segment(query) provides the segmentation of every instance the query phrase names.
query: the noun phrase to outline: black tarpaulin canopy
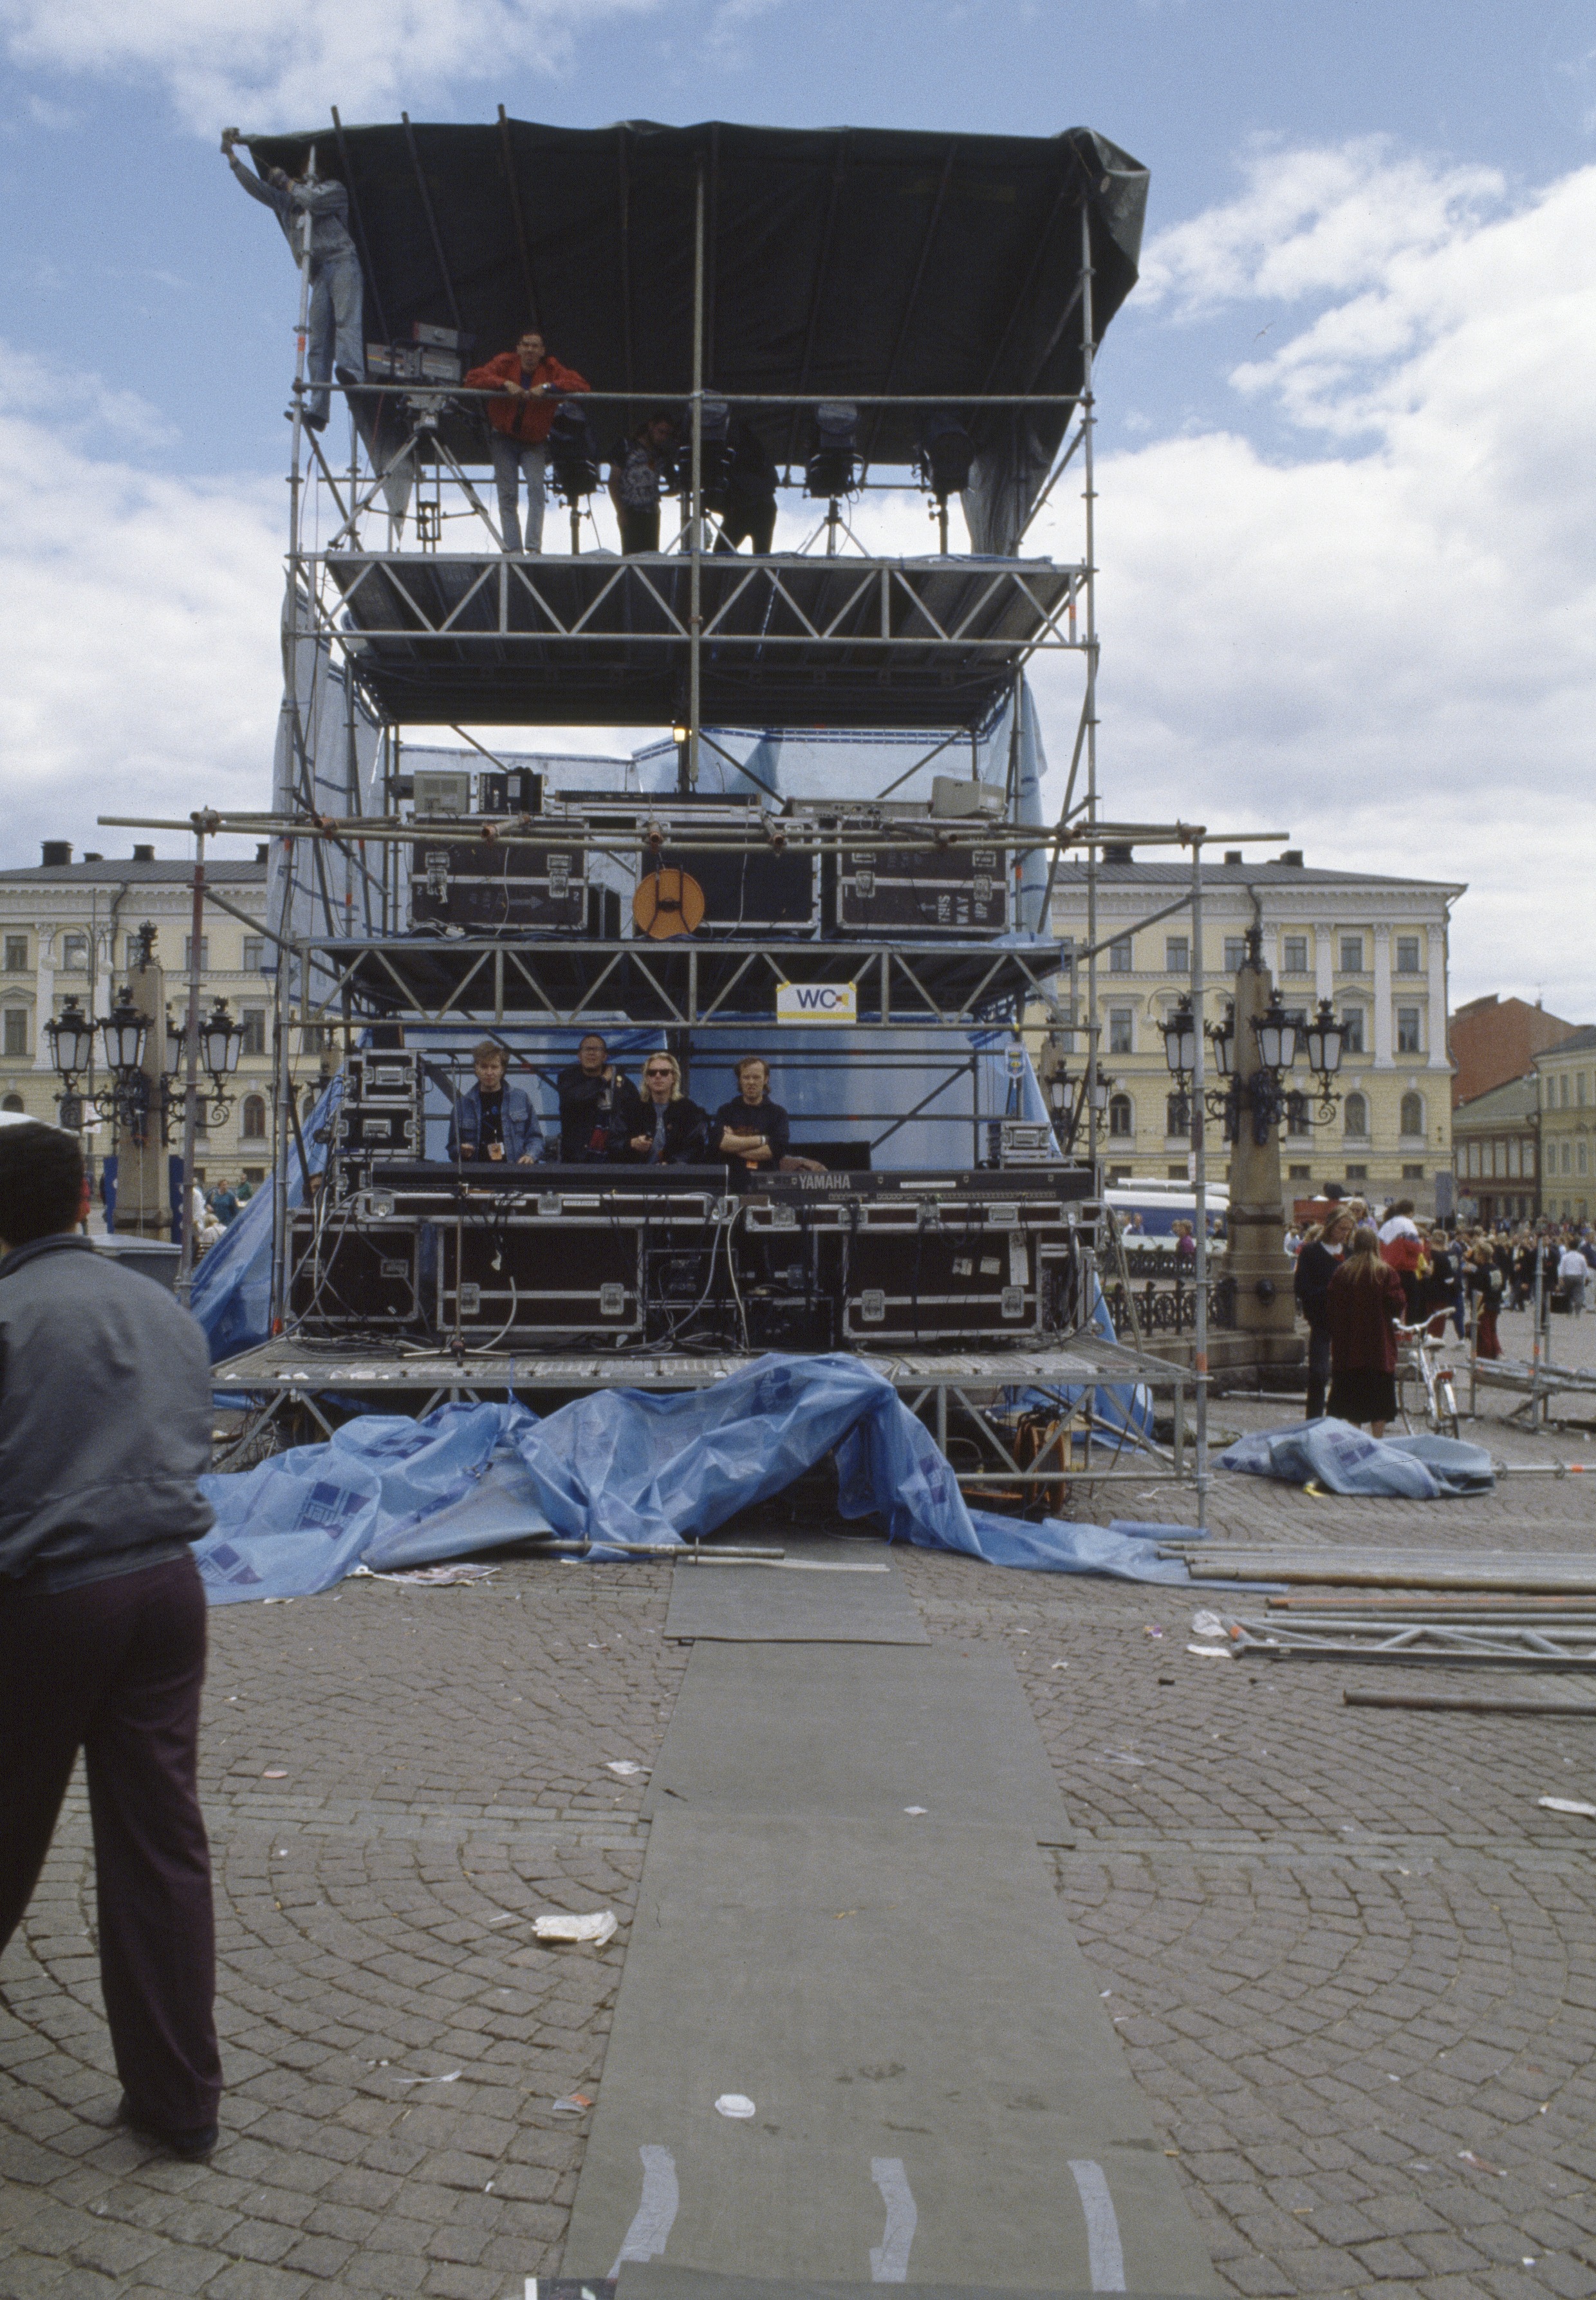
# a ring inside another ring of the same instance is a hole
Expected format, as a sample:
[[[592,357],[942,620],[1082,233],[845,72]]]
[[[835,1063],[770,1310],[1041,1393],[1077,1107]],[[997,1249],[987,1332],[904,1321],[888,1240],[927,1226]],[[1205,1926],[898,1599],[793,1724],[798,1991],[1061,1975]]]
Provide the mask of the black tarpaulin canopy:
[[[398,123],[250,140],[256,163],[302,171],[313,142],[317,171],[345,180],[367,282],[367,336],[403,341],[417,321],[469,331],[476,361],[511,346],[528,321],[596,388],[635,395],[638,406],[686,393],[692,382],[695,209],[702,178],[705,223],[704,385],[727,394],[932,396],[962,409],[982,451],[976,485],[977,548],[1006,548],[1065,429],[1068,405],[1018,412],[964,406],[985,395],[1074,395],[1082,370],[1083,210],[1091,252],[1093,327],[1097,340],[1135,281],[1148,171],[1105,138],[1080,127],[1047,138],[853,129],[798,130],[713,123],[678,128],[640,122],[577,130],[501,119],[492,127]],[[908,409],[864,412],[860,442],[873,461],[901,466],[914,460],[919,416]],[[783,411],[757,418],[769,444],[783,459],[805,452],[808,417]],[[600,411],[602,441],[619,433],[625,411]]]

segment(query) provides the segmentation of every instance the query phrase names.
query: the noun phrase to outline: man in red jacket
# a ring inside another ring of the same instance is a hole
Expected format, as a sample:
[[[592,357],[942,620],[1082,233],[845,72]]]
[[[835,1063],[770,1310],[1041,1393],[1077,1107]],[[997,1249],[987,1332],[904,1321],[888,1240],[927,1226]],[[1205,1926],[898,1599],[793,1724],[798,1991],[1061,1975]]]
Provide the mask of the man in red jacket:
[[[530,327],[521,334],[516,346],[467,373],[465,386],[495,394],[484,402],[491,428],[489,441],[498,494],[503,550],[519,553],[522,548],[519,511],[520,479],[524,473],[528,489],[527,551],[540,553],[544,510],[545,442],[561,396],[590,389],[585,379],[549,354],[540,332]]]

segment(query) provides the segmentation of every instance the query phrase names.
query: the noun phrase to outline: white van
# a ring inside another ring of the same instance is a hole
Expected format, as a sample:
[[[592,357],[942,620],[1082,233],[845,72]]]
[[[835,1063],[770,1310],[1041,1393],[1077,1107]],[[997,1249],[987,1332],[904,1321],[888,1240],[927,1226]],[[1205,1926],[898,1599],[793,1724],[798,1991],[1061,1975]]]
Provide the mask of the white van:
[[[1104,1203],[1113,1211],[1128,1260],[1141,1254],[1170,1250],[1174,1243],[1174,1225],[1178,1219],[1195,1223],[1195,1193],[1191,1181],[1184,1179],[1134,1179],[1111,1185],[1103,1194]],[[1208,1233],[1210,1246],[1223,1246],[1226,1234],[1229,1194],[1227,1185],[1215,1181],[1205,1188]]]

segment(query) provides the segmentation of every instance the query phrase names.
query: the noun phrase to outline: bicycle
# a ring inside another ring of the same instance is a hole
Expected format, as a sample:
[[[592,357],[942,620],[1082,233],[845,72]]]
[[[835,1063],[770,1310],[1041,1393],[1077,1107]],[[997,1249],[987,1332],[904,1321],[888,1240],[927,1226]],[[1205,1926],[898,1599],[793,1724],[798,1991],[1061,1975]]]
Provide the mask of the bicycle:
[[[1420,1408],[1417,1400],[1409,1408],[1409,1376],[1416,1380],[1423,1398],[1422,1421],[1425,1431],[1459,1438],[1460,1432],[1454,1367],[1442,1354],[1448,1345],[1430,1334],[1426,1324],[1408,1326],[1398,1323],[1395,1331],[1401,1348],[1395,1375],[1399,1412],[1404,1431],[1412,1434]]]

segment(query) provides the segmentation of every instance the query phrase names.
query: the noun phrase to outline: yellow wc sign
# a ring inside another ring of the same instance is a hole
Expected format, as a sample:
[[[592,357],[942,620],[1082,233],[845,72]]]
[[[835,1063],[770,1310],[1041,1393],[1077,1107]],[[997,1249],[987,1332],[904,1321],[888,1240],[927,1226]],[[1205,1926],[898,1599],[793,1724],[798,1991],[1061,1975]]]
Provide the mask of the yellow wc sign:
[[[858,1020],[857,988],[854,984],[797,984],[784,981],[777,986],[776,1019],[778,1024],[835,1025],[855,1025]]]

